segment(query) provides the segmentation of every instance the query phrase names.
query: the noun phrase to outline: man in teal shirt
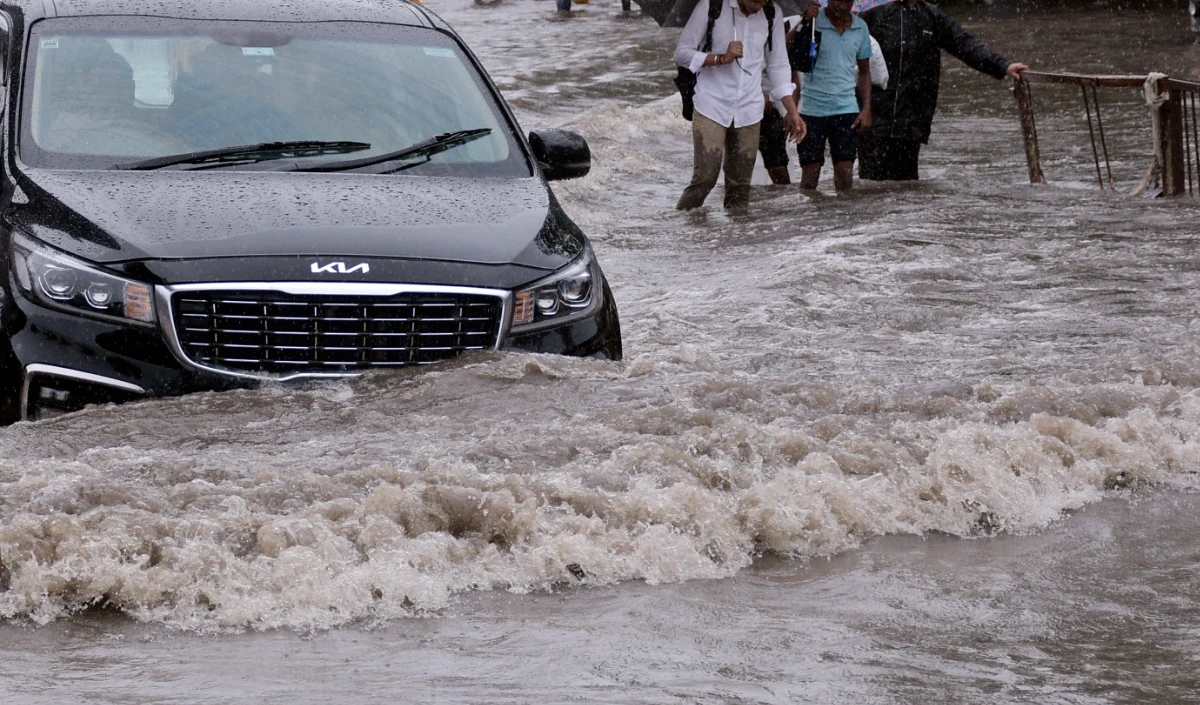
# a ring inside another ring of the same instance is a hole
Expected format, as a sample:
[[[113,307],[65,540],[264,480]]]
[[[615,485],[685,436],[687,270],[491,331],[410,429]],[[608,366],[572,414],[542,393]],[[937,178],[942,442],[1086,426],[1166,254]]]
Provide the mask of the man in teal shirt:
[[[808,127],[808,134],[798,147],[798,156],[802,168],[801,189],[816,189],[824,162],[825,144],[828,140],[834,168],[834,184],[838,191],[851,189],[853,181],[853,166],[857,153],[857,135],[871,126],[871,93],[870,60],[872,52],[869,32],[865,23],[851,12],[854,0],[829,0],[828,7],[818,11],[814,21],[819,40],[817,55],[811,73],[802,74],[800,113]],[[808,26],[797,31],[809,31]]]

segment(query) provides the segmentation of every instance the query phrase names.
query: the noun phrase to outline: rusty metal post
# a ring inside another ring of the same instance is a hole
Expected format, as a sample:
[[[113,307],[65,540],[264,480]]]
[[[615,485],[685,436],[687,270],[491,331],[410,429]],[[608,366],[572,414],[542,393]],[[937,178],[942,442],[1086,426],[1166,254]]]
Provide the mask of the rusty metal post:
[[[1193,184],[1193,156],[1192,134],[1190,130],[1189,118],[1194,112],[1194,96],[1186,94],[1181,94],[1182,124],[1186,181],[1188,195],[1193,195],[1195,191]],[[1200,172],[1200,161],[1196,166],[1198,172]]]
[[[1104,182],[1101,170],[1099,153],[1097,148],[1095,131],[1092,119],[1091,110],[1091,104],[1087,93],[1088,84],[1084,82],[1080,84],[1084,102],[1090,138],[1099,186],[1102,190],[1104,187]]]
[[[1200,121],[1197,117],[1197,93],[1192,93],[1187,96],[1190,106],[1192,134],[1191,145],[1192,151],[1188,161],[1191,162],[1191,156],[1195,156],[1196,172],[1196,179],[1194,183],[1191,174],[1188,175],[1188,186],[1189,194],[1195,194],[1200,191]],[[1187,132],[1186,115],[1185,113],[1184,131]]]
[[[1163,196],[1178,196],[1186,194],[1186,183],[1184,145],[1183,91],[1169,88],[1165,78],[1160,83],[1160,89],[1170,97],[1160,106],[1161,142],[1161,152],[1163,156]]]
[[[1031,184],[1045,183],[1046,181],[1040,162],[1040,153],[1032,103],[1030,85],[1028,81],[1019,78],[1015,81],[1014,92],[1018,107],[1019,117],[1022,128],[1030,181]]]
[[[1097,86],[1091,85],[1092,100],[1095,110],[1097,125],[1097,130],[1099,134],[1110,188],[1115,188],[1115,184],[1113,179],[1109,154],[1107,147],[1106,136],[1102,120],[1100,104],[1099,105]],[[1100,186],[1103,188],[1103,181]]]

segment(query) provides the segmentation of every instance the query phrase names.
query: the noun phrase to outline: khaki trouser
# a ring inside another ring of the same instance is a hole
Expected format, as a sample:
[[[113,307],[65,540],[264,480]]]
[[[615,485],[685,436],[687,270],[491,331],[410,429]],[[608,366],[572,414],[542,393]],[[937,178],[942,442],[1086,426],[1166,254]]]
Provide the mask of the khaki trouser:
[[[700,207],[717,181],[724,160],[725,182],[725,194],[724,207],[729,208],[744,207],[748,205],[751,178],[757,154],[760,129],[760,123],[737,128],[731,126],[727,128],[696,112],[693,119],[694,167],[692,181],[683,193],[677,205],[677,209],[684,210]]]

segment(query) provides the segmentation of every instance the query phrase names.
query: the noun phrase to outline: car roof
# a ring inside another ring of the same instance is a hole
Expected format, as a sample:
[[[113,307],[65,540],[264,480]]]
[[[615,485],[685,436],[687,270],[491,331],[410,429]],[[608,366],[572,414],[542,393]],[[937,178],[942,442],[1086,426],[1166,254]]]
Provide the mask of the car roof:
[[[49,17],[112,16],[146,16],[191,19],[306,22],[341,21],[377,22],[448,28],[442,20],[416,3],[405,0],[0,0],[0,8],[17,10],[30,22]]]

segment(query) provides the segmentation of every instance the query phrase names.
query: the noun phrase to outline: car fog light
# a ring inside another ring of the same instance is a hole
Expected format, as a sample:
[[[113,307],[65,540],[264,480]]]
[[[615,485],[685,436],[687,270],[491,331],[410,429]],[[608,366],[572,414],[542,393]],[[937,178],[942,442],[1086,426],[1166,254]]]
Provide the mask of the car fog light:
[[[557,292],[553,289],[542,289],[537,292],[536,297],[536,303],[537,311],[544,315],[553,315],[557,313],[560,301]]]
[[[84,295],[89,305],[99,309],[105,309],[113,302],[113,292],[111,287],[105,283],[92,283],[86,290]]]
[[[44,400],[63,402],[69,401],[70,397],[70,392],[65,390],[61,390],[48,387],[42,387],[39,391],[39,397]]]
[[[77,275],[73,270],[61,268],[50,267],[45,270],[42,276],[42,285],[46,294],[56,299],[69,299],[74,295],[77,281]]]

